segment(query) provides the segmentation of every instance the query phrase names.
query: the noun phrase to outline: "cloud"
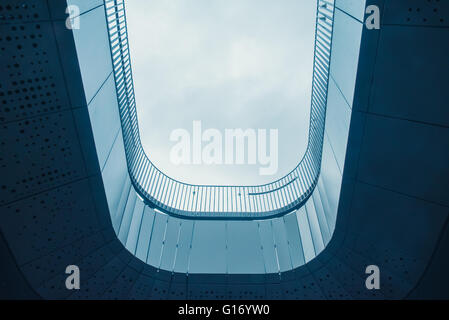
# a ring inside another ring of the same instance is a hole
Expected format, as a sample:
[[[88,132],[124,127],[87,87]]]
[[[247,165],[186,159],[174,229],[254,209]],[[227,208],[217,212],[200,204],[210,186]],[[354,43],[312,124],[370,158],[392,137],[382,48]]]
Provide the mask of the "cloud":
[[[294,168],[302,156],[307,145],[311,88],[316,2],[312,1],[285,0],[281,1],[269,0],[128,0],[126,4],[133,72],[139,122],[143,145],[151,160],[168,175],[185,182],[207,184],[253,184],[266,183],[284,175]],[[192,120],[202,120],[204,127],[222,130],[226,128],[277,128],[279,132],[279,170],[276,176],[258,176],[258,166],[175,166],[169,162],[170,147],[174,144],[169,141],[170,132],[177,128],[192,129]]]

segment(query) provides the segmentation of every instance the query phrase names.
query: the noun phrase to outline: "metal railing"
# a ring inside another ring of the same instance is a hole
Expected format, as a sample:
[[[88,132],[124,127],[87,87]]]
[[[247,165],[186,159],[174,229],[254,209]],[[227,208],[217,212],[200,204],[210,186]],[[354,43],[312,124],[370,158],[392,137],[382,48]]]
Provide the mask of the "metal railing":
[[[133,82],[125,10],[125,0],[105,0],[105,7],[115,82],[128,170],[133,186],[147,204],[168,214],[185,218],[204,219],[264,219],[285,214],[303,205],[315,188],[320,172],[326,108],[333,27],[334,7],[334,0],[318,0],[316,26],[309,134],[306,152],[297,166],[289,173],[280,179],[265,185],[239,186],[194,185],[181,182],[167,176],[152,163],[143,149],[140,139]]]

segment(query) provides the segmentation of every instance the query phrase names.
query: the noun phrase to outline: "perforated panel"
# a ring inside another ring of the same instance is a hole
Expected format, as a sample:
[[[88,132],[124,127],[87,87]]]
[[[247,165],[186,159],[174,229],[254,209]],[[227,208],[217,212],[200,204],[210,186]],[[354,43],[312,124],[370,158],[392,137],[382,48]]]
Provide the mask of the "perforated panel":
[[[444,0],[396,0],[394,1],[385,1],[385,14],[383,23],[388,24],[402,24],[409,25],[432,26],[436,26],[445,27],[449,26],[449,3]]]
[[[2,232],[8,240],[19,263],[24,263],[48,253],[57,248],[61,247],[98,230],[91,194],[84,192],[90,190],[88,181],[84,180],[79,182],[51,190],[10,205],[2,207]]]
[[[2,75],[0,86],[0,123],[6,123],[12,121],[63,110],[68,108],[67,96],[64,81],[61,70],[51,23],[47,22],[6,25],[0,25],[0,48],[2,56],[0,63],[0,68]]]
[[[313,277],[309,275],[310,276],[304,276],[298,279],[293,281],[289,281],[282,283],[282,287],[284,294],[284,299],[299,299],[303,300],[320,299],[325,299],[326,297],[320,289]]]
[[[102,297],[104,299],[120,299],[128,296],[128,292],[130,291],[137,279],[139,275],[137,271],[127,266],[115,280],[111,286],[107,289]]]
[[[73,293],[67,298],[72,299],[98,299],[102,297],[110,286],[115,282],[117,278],[126,267],[126,263],[124,262],[116,256],[111,260],[102,268],[97,271],[89,278],[84,281],[84,285],[82,290],[73,291]]]
[[[326,267],[329,274],[332,274],[339,283],[344,284],[344,289],[352,299],[384,299],[385,297],[382,293],[382,291],[374,290],[366,290],[364,274],[360,272],[361,271],[354,268],[353,269],[351,264],[347,261],[342,260],[335,256],[334,258],[329,260],[329,262]]]
[[[226,285],[217,283],[212,286],[209,284],[188,283],[188,298],[197,300],[218,299],[227,299],[228,295],[228,291],[227,290]]]
[[[187,282],[185,281],[183,282],[172,282],[170,287],[168,299],[175,300],[181,300],[186,299],[187,286]]]
[[[101,233],[98,232],[80,239],[49,254],[25,264],[22,269],[25,273],[30,275],[28,278],[32,285],[38,288],[50,281],[55,277],[64,273],[67,266],[74,264],[79,265],[84,257],[92,253],[97,251],[100,247],[104,246],[104,240]]]
[[[164,281],[157,279],[155,279],[152,289],[151,293],[150,298],[156,300],[163,300],[167,299],[170,283],[169,281]]]
[[[152,290],[153,282],[154,284],[154,279],[150,277],[144,275],[140,275],[136,282],[131,289],[128,295],[128,298],[133,300],[136,299],[145,299],[149,297]]]
[[[37,117],[26,120],[4,124],[0,130],[0,164],[4,170],[1,183],[1,190],[0,205],[24,197],[85,176],[85,170],[76,131],[73,125],[73,119],[70,111],[59,113],[49,114],[43,117]]]
[[[42,0],[29,0],[25,1],[21,0],[6,0],[1,2],[0,9],[0,23],[24,22],[40,20],[49,20],[49,15],[47,7],[47,2]]]
[[[95,248],[81,259],[74,262],[82,271],[83,283],[83,290],[84,288],[84,283],[94,274],[102,270],[102,269],[115,255],[113,248],[115,244],[111,243],[103,244],[98,248]],[[42,286],[38,287],[38,291],[43,297],[53,299],[57,298],[59,299],[66,298],[74,292],[68,290],[65,286],[65,280],[67,276],[66,274],[59,271],[56,276],[44,282]]]
[[[229,286],[228,291],[228,298],[234,300],[247,300],[262,299],[266,298],[266,292],[265,285],[264,285],[258,284],[260,285],[237,285]]]
[[[16,2],[2,5],[0,12],[6,20],[14,20],[14,24],[0,24],[0,48],[2,56],[0,63],[1,78],[0,83],[0,166],[3,172],[0,184],[0,204],[4,204],[79,178],[85,175],[85,171],[73,119],[69,108],[68,97],[51,22],[23,22],[39,19],[48,19],[48,10],[45,5],[45,1]]]

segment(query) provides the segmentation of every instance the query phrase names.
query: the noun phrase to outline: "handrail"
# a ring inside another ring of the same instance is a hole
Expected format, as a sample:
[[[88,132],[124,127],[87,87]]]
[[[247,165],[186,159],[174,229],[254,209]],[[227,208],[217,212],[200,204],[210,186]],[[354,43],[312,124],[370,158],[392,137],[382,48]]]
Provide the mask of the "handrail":
[[[125,11],[125,0],[104,0],[117,98],[128,170],[132,184],[137,192],[144,200],[146,204],[168,214],[184,218],[203,219],[265,219],[285,214],[302,206],[312,193],[317,183],[320,172],[326,108],[333,28],[334,0],[317,0],[317,11],[312,88],[309,132],[307,149],[299,164],[285,176],[273,182],[261,185],[246,186],[195,185],[182,182],[167,176],[152,163],[143,149],[140,138],[135,99]]]

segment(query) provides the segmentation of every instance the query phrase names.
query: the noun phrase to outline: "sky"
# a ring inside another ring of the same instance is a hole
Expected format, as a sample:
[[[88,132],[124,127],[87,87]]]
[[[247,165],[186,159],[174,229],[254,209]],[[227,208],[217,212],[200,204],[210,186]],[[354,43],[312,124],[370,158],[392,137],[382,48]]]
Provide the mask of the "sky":
[[[144,149],[153,163],[166,174],[180,181],[196,184],[240,185],[251,185],[268,183],[283,176],[295,168],[306,150],[308,135],[313,59],[316,7],[316,0],[126,0],[126,7],[132,66],[141,139]],[[175,129],[183,129],[193,134],[193,121],[201,121],[202,131],[213,127],[225,137],[225,129],[267,129],[267,141],[270,128],[278,131],[278,171],[268,175],[260,175],[260,164],[176,164],[171,161],[170,152],[177,142],[169,139]]]

